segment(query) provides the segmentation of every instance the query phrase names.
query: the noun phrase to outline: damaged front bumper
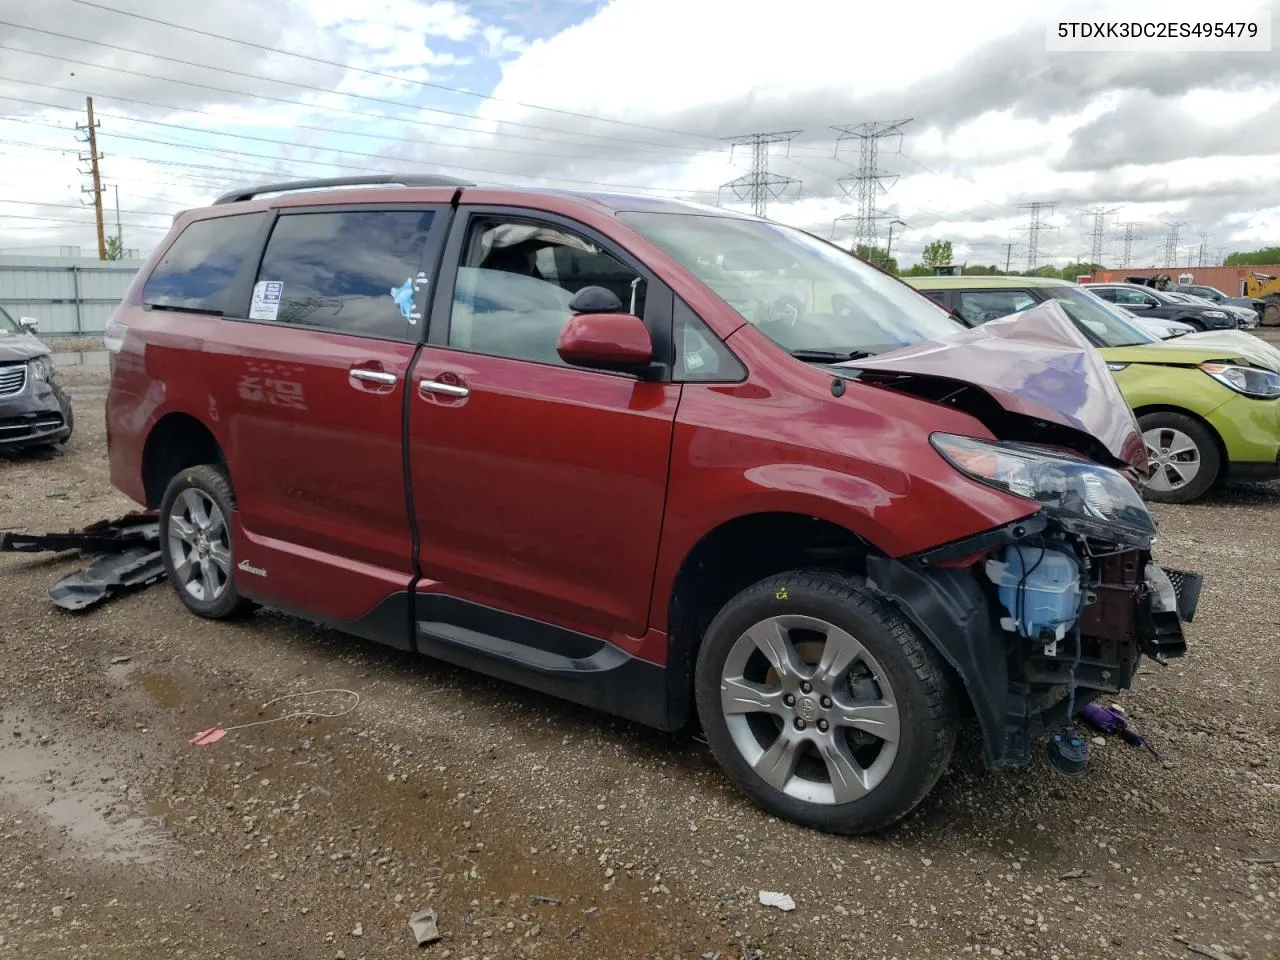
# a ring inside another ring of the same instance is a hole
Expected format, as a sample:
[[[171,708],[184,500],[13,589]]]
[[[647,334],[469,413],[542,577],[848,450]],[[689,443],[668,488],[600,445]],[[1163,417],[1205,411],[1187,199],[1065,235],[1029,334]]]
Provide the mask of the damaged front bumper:
[[[875,557],[868,560],[868,586],[889,601],[929,639],[963,680],[981,728],[987,765],[993,769],[1028,765],[1036,737],[1101,695],[1130,688],[1143,654],[1161,663],[1186,652],[1183,624],[1193,620],[1203,582],[1199,574],[1163,568],[1152,559],[1149,548],[1103,543],[1064,533],[1051,518],[1039,513],[1027,520],[916,556],[898,559]]]

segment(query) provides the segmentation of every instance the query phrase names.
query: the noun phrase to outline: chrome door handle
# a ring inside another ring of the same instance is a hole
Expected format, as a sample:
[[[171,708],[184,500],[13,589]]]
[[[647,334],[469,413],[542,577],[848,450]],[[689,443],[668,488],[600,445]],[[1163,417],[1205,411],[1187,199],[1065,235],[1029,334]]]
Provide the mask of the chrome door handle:
[[[349,371],[349,375],[352,379],[383,385],[394,385],[398,380],[398,376],[393,373],[375,370],[357,368]]]
[[[419,391],[425,393],[434,393],[452,397],[463,398],[469,395],[469,388],[463,385],[447,383],[436,380],[424,379],[419,382]]]

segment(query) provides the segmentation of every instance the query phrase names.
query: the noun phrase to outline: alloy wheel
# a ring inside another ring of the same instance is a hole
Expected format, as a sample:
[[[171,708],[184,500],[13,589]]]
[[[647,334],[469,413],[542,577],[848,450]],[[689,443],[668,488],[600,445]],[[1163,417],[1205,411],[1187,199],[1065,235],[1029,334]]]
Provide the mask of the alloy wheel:
[[[748,765],[775,790],[800,801],[825,805],[847,804],[867,795],[882,783],[895,762],[900,735],[900,711],[885,670],[853,635],[823,620],[805,615],[773,616],[754,625],[733,643],[721,672],[721,708],[731,740]]]
[[[177,496],[168,519],[168,545],[177,585],[194,599],[206,603],[214,602],[226,591],[231,579],[231,555],[230,532],[222,510],[213,498],[200,489],[189,487]]]
[[[1152,467],[1146,486],[1157,493],[1170,493],[1180,490],[1193,482],[1201,470],[1201,452],[1194,440],[1183,432],[1172,427],[1162,426],[1144,431],[1143,437]]]

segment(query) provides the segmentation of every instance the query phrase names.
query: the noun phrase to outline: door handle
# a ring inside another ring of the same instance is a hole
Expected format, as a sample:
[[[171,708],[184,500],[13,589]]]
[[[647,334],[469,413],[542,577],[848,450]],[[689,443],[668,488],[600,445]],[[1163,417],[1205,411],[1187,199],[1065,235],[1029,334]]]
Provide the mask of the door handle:
[[[377,370],[358,368],[349,370],[349,375],[352,379],[380,385],[391,386],[397,384],[398,376],[394,373]]]
[[[418,386],[420,393],[432,393],[457,398],[464,398],[469,396],[469,388],[464,385],[448,383],[437,380],[422,379]]]

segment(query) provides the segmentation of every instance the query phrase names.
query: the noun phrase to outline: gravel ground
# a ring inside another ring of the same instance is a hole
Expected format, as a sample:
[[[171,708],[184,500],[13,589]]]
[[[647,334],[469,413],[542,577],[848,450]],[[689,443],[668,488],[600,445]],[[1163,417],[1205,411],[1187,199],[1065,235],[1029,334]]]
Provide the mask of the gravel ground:
[[[1164,669],[1149,663],[1122,705],[1160,752],[1160,760],[1112,741],[1095,748],[1086,778],[1058,778],[1040,761],[1021,774],[985,774],[971,733],[946,776],[913,819],[883,837],[840,840],[782,824],[729,789],[701,743],[644,730],[425,659],[399,654],[268,612],[236,626],[193,620],[163,584],[78,617],[55,611],[45,590],[78,563],[65,557],[0,556],[0,906],[0,958],[491,958],[714,958],[1196,957],[1182,939],[1252,960],[1280,957],[1280,606],[1274,545],[1280,486],[1236,487],[1190,507],[1160,507],[1162,559],[1208,576],[1188,656]],[[0,529],[68,530],[131,508],[106,482],[102,368],[63,366],[79,410],[77,435],[60,454],[0,460]],[[358,692],[359,706],[337,719],[295,718],[233,731],[211,747],[186,744],[197,731],[279,717],[302,706],[339,714],[354,698],[338,692],[262,707],[283,694],[336,689]],[[417,949],[407,921],[415,910],[436,910],[442,940]],[[797,907],[787,914],[757,903],[760,889],[790,893]]]

